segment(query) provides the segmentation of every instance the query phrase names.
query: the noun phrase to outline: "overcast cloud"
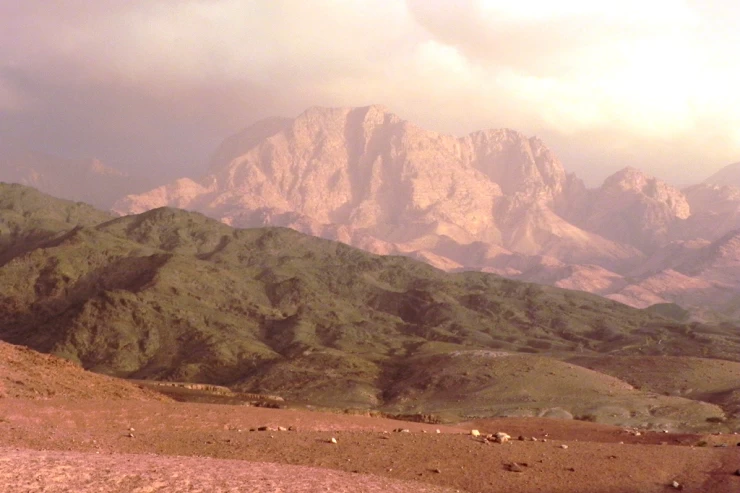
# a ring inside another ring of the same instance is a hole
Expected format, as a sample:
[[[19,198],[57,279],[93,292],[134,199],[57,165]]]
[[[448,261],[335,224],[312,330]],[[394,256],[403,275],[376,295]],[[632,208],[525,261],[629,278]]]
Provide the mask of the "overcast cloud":
[[[740,10],[735,1],[629,0],[620,2],[565,0],[406,0],[0,0],[0,145],[31,148],[71,157],[95,156],[137,172],[156,170],[159,177],[176,177],[202,166],[221,139],[261,118],[276,115],[293,117],[311,105],[336,106],[382,103],[402,117],[433,130],[462,134],[481,128],[511,127],[543,138],[561,157],[566,166],[593,185],[622,166],[631,165],[679,184],[701,180],[720,167],[740,159],[740,65],[735,62],[740,48]]]

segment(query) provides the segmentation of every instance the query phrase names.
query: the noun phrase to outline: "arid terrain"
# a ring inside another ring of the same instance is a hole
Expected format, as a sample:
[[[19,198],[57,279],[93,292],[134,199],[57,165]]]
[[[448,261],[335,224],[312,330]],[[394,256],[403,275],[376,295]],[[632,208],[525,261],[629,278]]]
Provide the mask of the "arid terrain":
[[[740,493],[740,84],[738,3],[726,0],[629,2],[445,0],[148,0],[0,1],[0,493],[364,493]]]
[[[165,208],[119,218],[87,205],[60,200],[21,185],[0,185],[0,339],[27,347],[0,342],[0,492],[290,491],[445,492],[659,492],[669,490],[734,493],[740,486],[740,337],[734,324],[679,321],[675,305],[640,310],[587,293],[530,284],[482,272],[450,273],[402,256],[380,256],[282,228],[236,229],[194,212]],[[495,433],[507,433],[512,440],[496,443]]]
[[[236,229],[197,213],[165,208],[118,218],[83,204],[60,200],[19,185],[0,185],[0,339],[65,358],[91,371],[123,378],[222,386],[226,392],[280,395],[290,403],[400,415],[433,415],[440,423],[491,417],[557,417],[666,431],[719,432],[735,431],[740,420],[740,336],[735,325],[680,322],[658,310],[640,310],[587,293],[525,283],[481,272],[448,273],[407,257],[375,255],[341,244],[281,228]]]
[[[640,308],[672,302],[688,311],[675,313],[698,320],[732,320],[738,316],[739,263],[740,195],[737,166],[730,166],[701,183],[680,189],[630,166],[608,176],[600,187],[588,188],[541,140],[510,129],[484,129],[461,137],[430,131],[407,121],[381,105],[353,108],[309,108],[295,118],[271,118],[259,121],[229,138],[216,150],[205,175],[183,178],[141,194],[126,196],[113,205],[117,213],[133,214],[164,206],[195,210],[237,227],[284,226],[344,243],[376,253],[407,255],[448,271],[481,270],[516,279],[591,292]]]
[[[738,492],[740,477],[734,474],[740,466],[740,436],[655,433],[567,420],[528,418],[487,419],[447,426],[396,421],[383,418],[311,411],[306,409],[272,409],[249,406],[174,402],[124,381],[85,372],[71,363],[15,346],[0,343],[0,492],[204,492],[229,491],[282,492],[480,492],[645,493],[671,491],[674,480],[684,492]],[[486,433],[507,432],[513,439],[504,444],[485,441]],[[472,429],[480,430],[481,437],[471,435]]]

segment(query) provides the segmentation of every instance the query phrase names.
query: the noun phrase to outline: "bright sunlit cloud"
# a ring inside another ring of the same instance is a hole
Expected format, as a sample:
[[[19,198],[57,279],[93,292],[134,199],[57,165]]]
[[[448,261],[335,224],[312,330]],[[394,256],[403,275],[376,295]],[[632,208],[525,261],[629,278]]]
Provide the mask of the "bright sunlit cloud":
[[[514,2],[498,0],[237,0],[60,0],[56,2],[0,0],[0,128],[11,138],[32,146],[40,140],[65,151],[114,156],[116,161],[151,162],[143,153],[168,157],[163,161],[176,164],[182,156],[205,156],[220,138],[259,118],[274,115],[292,116],[312,105],[361,105],[378,103],[430,129],[460,134],[484,127],[509,127],[540,136],[564,157],[565,165],[592,182],[628,164],[676,181],[700,180],[721,166],[740,159],[740,65],[734,63],[740,43],[735,27],[740,20],[740,11],[731,0],[699,2],[684,0],[627,0],[622,2],[521,0]]]

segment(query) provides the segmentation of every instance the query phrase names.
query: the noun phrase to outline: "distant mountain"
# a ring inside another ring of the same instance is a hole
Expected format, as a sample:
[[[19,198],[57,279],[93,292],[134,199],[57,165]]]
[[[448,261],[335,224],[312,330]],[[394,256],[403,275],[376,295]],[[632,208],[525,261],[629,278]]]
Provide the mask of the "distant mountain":
[[[95,159],[83,160],[65,159],[41,153],[9,151],[0,149],[0,182],[17,183],[33,187],[57,197],[85,202],[102,209],[110,209],[116,200],[125,195],[144,191],[152,187],[154,183],[144,178],[135,178],[110,167]]]
[[[539,415],[565,405],[571,414],[591,414],[614,423],[614,402],[627,410],[623,420],[639,419],[662,425],[693,420],[700,426],[723,413],[718,407],[675,397],[650,395],[616,379],[553,360],[553,355],[691,355],[740,360],[740,341],[735,327],[686,324],[586,293],[513,281],[481,272],[447,273],[406,257],[373,255],[351,247],[282,228],[236,229],[197,213],[161,207],[138,215],[115,218],[84,205],[55,199],[20,185],[0,185],[0,296],[0,339],[71,359],[92,370],[117,376],[207,382],[251,392],[273,393],[315,404],[385,409],[401,413],[435,411],[457,419],[470,412],[480,415],[521,412]],[[644,414],[648,401],[662,408],[660,420]],[[588,388],[574,400],[568,397],[575,388]],[[485,256],[487,251],[480,247],[469,251]],[[505,378],[517,379],[513,391]]]
[[[726,166],[712,175],[703,182],[704,184],[715,185],[726,185],[740,187],[740,161]]]
[[[708,308],[698,286],[712,282],[699,279],[687,293],[664,289],[650,279],[662,271],[668,280],[677,266],[660,252],[675,242],[711,242],[740,227],[740,192],[702,184],[682,191],[633,168],[626,168],[607,178],[601,187],[588,190],[576,176],[568,174],[553,153],[541,141],[510,130],[485,130],[457,138],[421,129],[379,106],[357,108],[312,108],[294,119],[269,119],[255,124],[225,141],[213,157],[208,174],[198,179],[185,178],[142,194],[128,196],[113,206],[121,214],[138,213],[164,205],[195,210],[235,226],[283,226],[353,245],[375,253],[407,255],[446,270],[483,270],[513,278],[590,291],[638,306],[681,301],[696,317],[721,318],[731,315]]]
[[[720,185],[705,183],[679,190],[636,169],[624,168],[606,179],[601,187],[589,189],[574,175],[570,174],[541,140],[507,129],[485,130],[458,137],[424,130],[378,105],[359,108],[311,108],[295,118],[271,118],[256,123],[228,139],[216,150],[204,177],[186,177],[153,189],[95,162],[62,161],[37,155],[0,163],[0,180],[30,184],[60,197],[84,201],[126,215],[165,206],[194,210],[236,227],[280,226],[352,245],[373,253],[405,255],[448,271],[479,270],[517,279],[588,291],[641,308],[656,303],[679,303],[698,320],[733,319],[736,311],[718,297],[710,269],[694,275],[684,273],[674,252],[712,243],[740,228],[740,187],[732,187],[732,165]],[[740,285],[721,285],[724,292],[740,292]]]
[[[671,240],[676,226],[691,215],[691,207],[682,192],[653,177],[649,176],[634,168],[625,168],[606,179],[601,187],[589,192],[589,198],[576,218],[575,222],[585,229],[616,242],[633,245],[647,254]]]
[[[641,253],[630,245],[616,243],[567,222],[562,216],[568,209],[577,209],[587,197],[583,182],[565,172],[561,164],[540,140],[509,130],[480,131],[461,138],[426,131],[377,106],[338,109],[312,108],[293,120],[270,120],[256,124],[226,141],[212,161],[209,174],[199,180],[183,179],[145,194],[127,197],[114,206],[119,213],[134,213],[165,205],[197,210],[235,226],[279,225],[364,247],[376,245],[381,251],[441,259],[443,265],[473,266],[466,261],[466,246],[479,242],[526,255],[552,255],[570,262],[620,266]]]

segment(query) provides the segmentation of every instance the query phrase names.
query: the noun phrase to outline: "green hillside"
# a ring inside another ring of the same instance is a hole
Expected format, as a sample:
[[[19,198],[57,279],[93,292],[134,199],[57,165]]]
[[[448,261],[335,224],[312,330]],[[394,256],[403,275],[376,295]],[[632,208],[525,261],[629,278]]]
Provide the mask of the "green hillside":
[[[405,377],[402,370],[414,361],[426,362],[428,356],[478,349],[566,357],[576,355],[687,355],[740,360],[740,333],[735,328],[688,325],[589,294],[507,280],[494,275],[474,272],[449,274],[405,257],[383,257],[281,228],[237,230],[199,214],[173,209],[157,209],[139,215],[115,218],[84,205],[55,199],[21,186],[1,184],[0,189],[0,339],[66,357],[93,371],[129,378],[208,382],[251,392],[277,393],[290,398],[337,406],[383,407]]]

